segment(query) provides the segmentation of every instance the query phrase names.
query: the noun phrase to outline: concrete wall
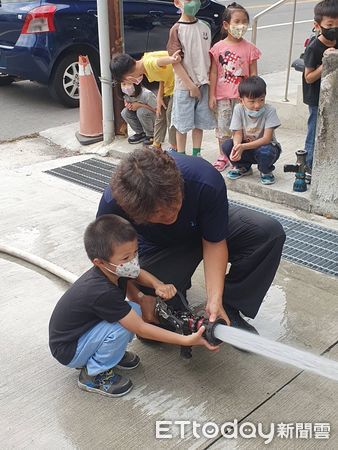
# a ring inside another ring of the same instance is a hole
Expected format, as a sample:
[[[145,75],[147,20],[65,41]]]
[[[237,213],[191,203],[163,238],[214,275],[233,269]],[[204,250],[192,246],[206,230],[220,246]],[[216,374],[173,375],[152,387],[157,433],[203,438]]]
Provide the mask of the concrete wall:
[[[323,67],[317,127],[317,135],[315,147],[310,200],[311,210],[316,213],[325,215],[329,217],[338,218],[338,50],[331,53],[323,58]]]

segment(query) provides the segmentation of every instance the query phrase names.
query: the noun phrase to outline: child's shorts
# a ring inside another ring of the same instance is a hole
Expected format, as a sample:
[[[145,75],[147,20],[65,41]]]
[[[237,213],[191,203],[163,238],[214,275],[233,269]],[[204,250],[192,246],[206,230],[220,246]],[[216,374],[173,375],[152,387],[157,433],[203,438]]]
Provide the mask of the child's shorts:
[[[191,97],[189,91],[185,90],[175,90],[173,96],[173,101],[172,120],[171,125],[175,127],[179,132],[183,134],[188,132],[195,128],[204,130],[215,129],[215,120],[213,112],[210,110],[208,102],[209,89],[209,85],[205,84],[200,87],[200,91],[201,95],[200,99],[193,97]]]
[[[224,99],[220,100],[217,100],[217,105],[215,114],[216,118],[216,128],[215,132],[218,139],[223,140],[231,138],[232,134],[230,127],[233,111],[236,104],[238,103],[238,99]]]

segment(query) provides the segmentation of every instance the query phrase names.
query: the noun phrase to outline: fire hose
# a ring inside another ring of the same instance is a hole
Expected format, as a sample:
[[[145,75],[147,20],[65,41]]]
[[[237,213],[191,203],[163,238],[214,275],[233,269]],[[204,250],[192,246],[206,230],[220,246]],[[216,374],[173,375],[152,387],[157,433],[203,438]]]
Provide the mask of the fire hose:
[[[156,298],[156,311],[161,324],[168,325],[177,332],[186,335],[196,332],[202,326],[206,327],[203,336],[211,345],[218,345],[224,342],[245,350],[286,363],[303,370],[308,370],[333,380],[338,381],[338,362],[286,345],[282,343],[269,340],[258,335],[248,333],[234,327],[228,327],[223,319],[218,319],[214,322],[210,322],[205,316],[194,314],[183,295],[177,292],[185,309],[184,311],[178,311],[170,307],[160,298]],[[77,276],[50,262],[44,259],[25,251],[0,243],[0,253],[4,253],[28,262],[47,271],[72,284],[77,278]],[[181,346],[181,356],[185,358],[192,358],[192,348]]]
[[[198,331],[203,325],[205,329],[203,336],[211,345],[218,345],[222,343],[222,341],[216,338],[214,333],[218,325],[226,325],[226,321],[218,317],[214,322],[210,322],[204,315],[196,315],[192,310],[183,295],[177,290],[177,294],[181,300],[185,310],[175,310],[165,303],[161,298],[157,297],[156,302],[155,311],[161,324],[167,326],[168,325],[178,333],[185,335],[189,335]],[[188,359],[192,357],[192,347],[182,346],[180,353],[183,358]]]

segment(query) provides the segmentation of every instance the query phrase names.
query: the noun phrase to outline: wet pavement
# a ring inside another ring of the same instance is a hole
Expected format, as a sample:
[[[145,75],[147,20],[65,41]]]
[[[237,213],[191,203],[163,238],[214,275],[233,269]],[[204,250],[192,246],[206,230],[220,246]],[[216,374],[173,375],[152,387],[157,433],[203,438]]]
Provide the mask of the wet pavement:
[[[179,349],[167,345],[149,346],[134,340],[131,348],[140,355],[142,363],[135,371],[128,373],[135,385],[132,392],[120,399],[110,399],[81,391],[77,387],[77,371],[61,366],[51,357],[48,347],[48,321],[55,304],[67,287],[67,283],[27,263],[0,253],[0,269],[2,273],[0,312],[2,335],[0,398],[0,434],[3,448],[56,449],[123,449],[180,448],[184,449],[299,448],[338,448],[338,383],[256,355],[243,353],[224,343],[219,353],[213,354],[203,349],[194,349],[192,361],[180,359]],[[53,177],[42,172],[89,156],[72,156],[55,146],[49,146],[41,137],[33,142],[24,141],[21,145],[24,151],[22,161],[18,148],[12,156],[0,151],[1,201],[0,243],[8,244],[46,259],[78,275],[90,266],[82,246],[82,235],[87,224],[94,219],[100,194]],[[337,280],[332,277],[283,261],[254,324],[262,336],[319,354],[327,352],[325,356],[338,360],[338,326]],[[262,422],[265,431],[273,424],[289,423],[294,425],[294,438],[275,436],[270,444],[265,445],[262,437],[227,439],[219,435],[195,437],[191,427],[192,420],[202,425],[211,421],[218,425],[235,420],[257,424]],[[337,229],[337,222],[293,210],[230,191],[231,198],[267,208]],[[295,431],[297,423],[303,424],[330,423],[331,439],[320,439],[318,433],[305,438]],[[202,268],[198,267],[188,299],[195,305],[203,305],[205,297]],[[156,423],[160,421],[189,421],[181,438],[178,426],[170,427],[171,439],[156,439]]]

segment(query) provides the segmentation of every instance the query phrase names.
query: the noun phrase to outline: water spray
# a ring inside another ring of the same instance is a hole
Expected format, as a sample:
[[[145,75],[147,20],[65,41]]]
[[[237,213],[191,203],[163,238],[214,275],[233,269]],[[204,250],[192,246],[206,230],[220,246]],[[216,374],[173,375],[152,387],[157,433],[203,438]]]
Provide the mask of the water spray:
[[[275,360],[292,365],[302,370],[307,370],[334,380],[338,382],[338,362],[301,350],[289,346],[231,326],[227,326],[225,320],[218,318],[215,322],[211,322],[203,315],[195,315],[182,295],[178,293],[185,308],[185,311],[178,310],[174,310],[170,307],[161,299],[157,297],[155,310],[161,323],[169,326],[177,332],[181,334],[188,335],[198,331],[202,325],[206,328],[202,336],[212,345],[219,345],[224,342],[232,345],[240,349],[274,359]],[[192,357],[192,347],[181,346],[181,356],[187,359]]]

